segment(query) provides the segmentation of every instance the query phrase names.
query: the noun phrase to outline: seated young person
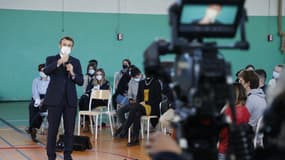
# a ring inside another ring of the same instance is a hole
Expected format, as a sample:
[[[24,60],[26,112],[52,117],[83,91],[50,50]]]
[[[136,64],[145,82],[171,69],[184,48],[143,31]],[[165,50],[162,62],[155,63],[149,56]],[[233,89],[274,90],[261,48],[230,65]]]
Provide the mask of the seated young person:
[[[102,90],[110,90],[110,84],[108,80],[106,80],[105,75],[104,69],[100,68],[96,70],[95,75],[95,79],[93,80],[93,84],[91,86],[87,86],[87,89],[91,91],[93,89]],[[92,103],[91,108],[93,109],[99,106],[106,106],[108,102],[107,100],[92,100]],[[87,94],[91,95],[90,94],[91,92]],[[89,89],[90,87],[91,89]]]
[[[129,104],[125,105],[118,109],[117,114],[118,114],[118,118],[121,124],[123,124],[124,123],[126,119],[125,118],[125,114],[129,111],[132,106],[136,104],[136,100],[137,96],[139,83],[142,78],[141,71],[137,68],[136,67],[132,69],[131,74],[132,77],[128,85],[128,92],[127,96],[128,98]]]
[[[88,110],[89,108],[90,95],[93,89],[104,90],[108,90],[110,89],[110,85],[109,81],[105,79],[105,73],[103,69],[101,68],[100,68],[96,70],[95,74],[95,78],[92,82],[87,85],[85,95],[87,98],[85,105],[80,108],[80,110]],[[93,101],[92,99],[91,109],[93,109],[99,106],[106,106],[108,102],[107,100],[98,100],[94,99]],[[89,118],[85,118],[85,122],[87,123],[86,127],[83,131],[85,132],[89,131],[89,127],[88,122],[89,124]]]
[[[127,95],[128,89],[128,84],[131,78],[131,70],[136,66],[132,65],[128,67],[125,72],[123,72],[122,76],[119,81],[116,88],[115,92],[112,98],[112,103],[116,110],[117,108],[117,104],[123,105],[127,105],[129,103]]]
[[[86,107],[89,103],[89,98],[87,92],[91,92],[87,90],[87,86],[92,84],[94,79],[95,79],[95,72],[97,68],[97,61],[96,63],[94,62],[90,62],[89,60],[89,64],[87,66],[87,72],[84,76],[84,80],[82,88],[83,88],[83,94],[80,98],[79,103],[79,110],[86,110]]]
[[[117,131],[115,134],[115,137],[119,137],[121,138],[126,137],[128,130],[128,129],[133,123],[133,136],[130,143],[127,145],[131,146],[140,144],[139,143],[139,142],[140,120],[142,115],[155,115],[159,116],[159,104],[161,101],[161,97],[162,91],[160,82],[155,76],[150,74],[146,72],[146,79],[141,81],[140,80],[139,87],[137,97],[137,101],[136,105],[135,105],[130,108],[129,115],[127,119],[123,124]],[[159,119],[151,119],[151,123],[154,128],[157,124]]]
[[[29,106],[29,127],[26,128],[26,132],[31,135],[32,140],[35,140],[36,138],[37,129],[39,129],[42,123],[43,119],[42,115],[41,117],[41,112],[45,112],[47,110],[45,106],[43,105],[43,101],[45,96],[48,85],[50,81],[48,76],[43,72],[45,65],[46,64],[40,64],[39,66],[38,64],[39,77],[38,77],[33,80],[32,87],[32,98],[31,102]]]

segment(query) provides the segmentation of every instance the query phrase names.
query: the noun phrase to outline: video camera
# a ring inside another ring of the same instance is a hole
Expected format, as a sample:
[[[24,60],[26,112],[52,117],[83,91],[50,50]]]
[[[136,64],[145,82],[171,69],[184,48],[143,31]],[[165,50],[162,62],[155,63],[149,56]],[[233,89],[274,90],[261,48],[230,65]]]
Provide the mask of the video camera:
[[[176,96],[174,104],[176,111],[176,116],[174,124],[176,128],[178,141],[180,145],[184,150],[192,155],[194,160],[198,159],[217,159],[217,149],[216,145],[219,129],[226,124],[225,116],[220,113],[224,105],[229,102],[233,115],[235,115],[233,98],[231,88],[232,81],[230,64],[224,60],[219,53],[219,49],[237,49],[246,50],[250,47],[246,39],[245,29],[246,13],[244,7],[245,0],[180,0],[169,7],[169,21],[171,29],[171,41],[162,40],[158,40],[152,43],[144,52],[144,68],[146,73],[157,75],[162,80],[164,84],[168,84],[173,90]],[[240,28],[241,39],[232,45],[222,45],[209,41],[209,39],[228,38],[233,38],[236,34],[238,27]],[[175,62],[160,62],[160,55],[175,54]],[[235,116],[233,120],[235,123]]]

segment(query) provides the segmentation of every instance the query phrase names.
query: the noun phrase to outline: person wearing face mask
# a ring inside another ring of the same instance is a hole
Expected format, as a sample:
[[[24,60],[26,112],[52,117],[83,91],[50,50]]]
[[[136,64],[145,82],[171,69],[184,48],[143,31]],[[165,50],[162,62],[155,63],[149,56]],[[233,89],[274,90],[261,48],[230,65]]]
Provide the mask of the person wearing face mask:
[[[87,86],[88,86],[92,85],[93,81],[95,78],[95,73],[97,66],[97,61],[95,60],[90,60],[88,65],[87,67],[87,71],[85,75],[84,76],[84,80],[82,88],[83,88],[83,95],[80,97],[79,102],[79,109],[80,111],[84,110],[88,110],[89,99],[89,95],[91,91],[92,88],[89,87],[87,90]],[[83,130],[84,132],[84,129]]]
[[[115,109],[117,109],[117,103],[120,106],[127,105],[128,103],[127,93],[128,89],[128,84],[131,78],[131,74],[130,73],[134,65],[131,65],[127,67],[129,68],[124,69],[122,76],[119,81],[117,87],[113,96],[112,97],[112,103]]]
[[[92,90],[96,89],[101,90],[108,90],[110,89],[110,85],[109,81],[105,79],[105,73],[103,69],[101,68],[100,68],[95,71],[94,76],[95,77],[87,86],[85,94],[86,100],[86,104],[85,102],[83,107],[82,105],[80,108],[80,110],[88,110],[89,108],[90,95],[92,91]],[[108,102],[107,100],[92,100],[92,103],[91,108],[93,109],[99,106],[106,106]],[[89,124],[89,118],[85,118],[85,128],[83,128],[83,132],[88,132],[90,131]]]
[[[32,98],[31,102],[29,106],[29,127],[26,128],[26,132],[31,135],[31,139],[35,141],[36,139],[37,128],[38,129],[39,129],[42,123],[43,119],[40,113],[46,111],[46,107],[43,104],[43,102],[46,92],[48,86],[50,81],[48,76],[43,72],[45,65],[46,64],[40,64],[38,65],[39,77],[35,78],[32,83]]]
[[[133,124],[132,130],[133,130],[131,142],[127,144],[130,146],[139,145],[140,120],[142,115],[155,115],[159,117],[159,104],[161,101],[162,90],[160,81],[159,80],[156,76],[148,71],[146,71],[146,77],[145,79],[140,81],[138,86],[138,90],[135,105],[131,107],[130,108],[129,114],[127,119],[122,125],[116,132],[115,136],[119,138],[123,138],[127,134],[129,127]],[[153,128],[155,128],[158,122],[158,119],[151,119],[151,123]]]
[[[46,58],[46,64],[44,69],[44,73],[50,76],[50,83],[48,87],[44,102],[48,109],[48,122],[47,151],[47,155],[49,160],[56,160],[56,141],[58,130],[59,124],[62,116],[63,117],[64,129],[64,160],[73,160],[71,155],[73,148],[73,137],[74,133],[75,121],[77,109],[77,98],[76,85],[83,86],[83,78],[81,66],[80,61],[76,58],[70,55],[71,52],[74,45],[74,40],[70,37],[64,37],[60,39],[59,43],[60,53],[54,56],[50,56]]]
[[[96,70],[95,74],[95,78],[92,83],[88,87],[87,85],[87,90],[90,90],[89,94],[89,98],[92,90],[92,89],[99,90],[110,90],[110,84],[108,80],[106,80],[105,75],[105,71],[101,68],[100,68]],[[92,109],[97,107],[98,106],[105,106],[107,104],[107,100],[93,100],[92,103],[91,109],[92,107]]]
[[[275,88],[277,80],[279,79],[280,75],[281,74],[284,67],[284,65],[280,64],[278,66],[277,64],[274,68],[272,75],[272,80],[271,78],[268,84],[268,87],[271,89]]]
[[[88,66],[87,64],[86,74],[84,76],[84,82],[82,87],[83,89],[84,94],[86,91],[87,85],[94,80],[95,76],[95,72],[97,68],[97,62],[96,64],[92,62],[89,62]]]
[[[125,115],[136,102],[136,100],[138,89],[139,82],[142,80],[142,75],[140,70],[136,67],[134,67],[131,71],[131,77],[132,77],[128,84],[128,92],[127,96],[128,98],[129,104],[125,105],[120,107],[117,112],[118,118],[121,124],[123,124],[124,123],[126,119],[125,120]]]
[[[120,80],[123,76],[126,72],[127,73],[129,66],[131,66],[131,61],[128,59],[123,59],[122,64],[122,68],[118,75],[115,77],[115,89],[117,89],[118,84]]]

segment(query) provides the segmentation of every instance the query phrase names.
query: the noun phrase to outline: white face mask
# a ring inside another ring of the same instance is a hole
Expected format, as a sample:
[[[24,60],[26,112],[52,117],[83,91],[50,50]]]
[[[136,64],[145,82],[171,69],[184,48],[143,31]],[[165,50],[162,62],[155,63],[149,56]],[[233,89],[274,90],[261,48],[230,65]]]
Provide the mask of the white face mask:
[[[91,76],[92,75],[95,73],[95,70],[93,69],[89,69],[88,72]]]
[[[67,55],[69,55],[71,52],[71,47],[65,46],[64,45],[61,49],[61,53]]]
[[[278,79],[280,75],[281,74],[275,71],[273,71],[273,77],[274,79]]]
[[[96,79],[100,81],[101,79],[102,81],[102,76],[101,75],[97,75],[96,78]]]
[[[215,9],[211,8],[208,8],[206,12],[206,18],[210,20],[210,23],[214,23],[217,16],[219,12]]]
[[[43,72],[39,72],[40,77],[45,78],[48,76]]]
[[[138,82],[142,79],[139,78],[134,78],[135,81]]]

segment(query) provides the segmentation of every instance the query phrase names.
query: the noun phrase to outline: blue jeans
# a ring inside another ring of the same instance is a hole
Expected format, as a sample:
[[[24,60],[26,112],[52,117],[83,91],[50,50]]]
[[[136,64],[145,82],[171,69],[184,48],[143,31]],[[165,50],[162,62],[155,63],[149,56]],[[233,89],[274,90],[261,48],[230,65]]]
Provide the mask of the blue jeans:
[[[117,105],[118,104],[123,105],[124,106],[128,104],[129,104],[128,98],[127,97],[120,94],[118,94],[116,98]]]

